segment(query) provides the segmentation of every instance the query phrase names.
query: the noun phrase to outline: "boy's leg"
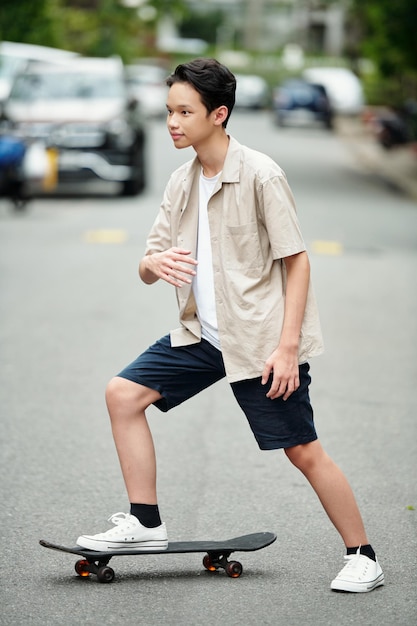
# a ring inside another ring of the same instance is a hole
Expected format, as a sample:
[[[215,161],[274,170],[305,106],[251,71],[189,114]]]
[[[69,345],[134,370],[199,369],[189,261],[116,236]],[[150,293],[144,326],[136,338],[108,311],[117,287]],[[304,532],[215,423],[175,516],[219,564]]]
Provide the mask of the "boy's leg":
[[[144,513],[148,519],[152,519],[151,525],[132,514],[117,513],[109,519],[116,526],[103,534],[79,536],[76,543],[85,548],[103,551],[126,548],[137,550],[157,550],[166,549],[168,542],[165,524],[161,523],[157,506],[156,485],[156,461],[153,441],[146,417],[145,411],[148,406],[161,398],[159,392],[120,377],[114,377],[106,388],[106,400],[111,421],[113,435],[126,487],[131,504]]]
[[[323,449],[321,443],[317,440],[309,443],[285,449],[286,455],[290,460],[306,477],[312,486],[320,500],[327,514],[344,541],[346,547],[366,545],[368,541],[361,515],[351,488],[344,474],[336,464]]]
[[[156,461],[153,439],[144,413],[151,403],[164,412],[178,405],[222,378],[225,374],[221,353],[205,341],[180,348],[172,348],[169,336],[164,336],[109,382],[106,392],[106,400],[111,422],[114,439],[131,507],[130,514],[116,514],[110,519],[117,527],[96,535],[81,535],[76,544],[95,550],[113,550],[124,546],[138,550],[160,549],[168,546],[165,524],[161,523],[157,503],[156,480]]]
[[[331,584],[331,589],[338,591],[359,592],[368,592],[384,584],[384,575],[373,550],[368,541],[361,515],[351,488],[344,474],[323,449],[317,440],[310,443],[296,446],[285,449],[286,454],[293,464],[306,476],[319,498],[327,514],[344,541],[348,551],[345,566]]]
[[[178,405],[225,376],[223,360],[220,352],[205,341],[187,346],[172,348],[169,337],[165,336],[158,341],[109,382],[106,391],[106,401],[111,421],[113,435],[130,503],[137,503],[153,505],[157,503],[156,480],[156,462],[153,441],[145,413],[146,409],[154,402],[163,412]]]
[[[272,400],[266,397],[265,388],[259,378],[232,383],[232,388],[236,398],[244,412],[261,449],[269,450],[283,448],[291,461],[307,478],[316,492],[326,512],[343,539],[347,548],[347,564],[332,583],[331,588],[336,590],[355,591],[369,591],[382,584],[384,577],[371,546],[369,545],[364,526],[355,498],[346,478],[340,469],[326,453],[317,438],[313,420],[313,414],[308,391],[310,382],[309,365],[305,363],[299,367],[300,379],[300,387],[285,401],[280,398]]]
[[[157,504],[156,484],[156,460],[152,436],[148,424],[145,411],[151,404],[161,398],[159,392],[120,377],[115,377],[109,383],[106,390],[106,401],[111,421],[113,435],[128,496],[130,503]]]

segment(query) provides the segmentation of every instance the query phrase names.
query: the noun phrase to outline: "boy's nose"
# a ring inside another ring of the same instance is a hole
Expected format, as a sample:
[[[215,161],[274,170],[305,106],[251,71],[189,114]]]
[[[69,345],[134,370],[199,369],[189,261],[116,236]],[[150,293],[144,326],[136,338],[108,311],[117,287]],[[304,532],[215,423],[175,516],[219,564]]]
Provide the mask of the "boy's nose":
[[[178,123],[174,115],[173,115],[168,118],[168,127],[171,128],[176,128],[178,127]]]

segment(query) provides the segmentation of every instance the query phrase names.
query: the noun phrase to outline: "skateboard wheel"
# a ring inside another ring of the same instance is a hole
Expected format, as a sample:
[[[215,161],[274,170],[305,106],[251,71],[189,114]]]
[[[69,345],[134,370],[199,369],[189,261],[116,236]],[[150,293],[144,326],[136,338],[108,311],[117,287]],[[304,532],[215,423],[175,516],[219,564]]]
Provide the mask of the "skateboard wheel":
[[[88,577],[90,573],[88,568],[89,564],[87,560],[83,559],[82,560],[78,560],[75,565],[75,570],[78,575],[82,577]]]
[[[103,566],[98,569],[97,573],[97,577],[100,583],[109,583],[113,581],[115,576],[114,570],[111,568],[107,566]]]
[[[208,554],[206,554],[203,559],[203,566],[209,571],[215,571],[218,569],[213,563],[210,555]]]
[[[229,563],[228,561],[226,568],[226,572],[229,577],[236,578],[241,576],[243,569],[243,568],[240,562],[234,561],[230,561]]]

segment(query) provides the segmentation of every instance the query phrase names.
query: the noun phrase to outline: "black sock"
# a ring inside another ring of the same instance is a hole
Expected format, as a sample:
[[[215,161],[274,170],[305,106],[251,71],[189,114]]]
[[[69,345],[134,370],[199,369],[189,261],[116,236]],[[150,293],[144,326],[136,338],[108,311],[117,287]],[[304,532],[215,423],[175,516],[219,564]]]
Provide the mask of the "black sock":
[[[153,528],[161,525],[161,522],[158,505],[154,505],[131,503],[130,508],[130,514],[138,518],[142,525],[149,528]]]
[[[374,551],[371,545],[367,544],[368,545],[360,546],[360,554],[364,555],[371,559],[371,560],[376,561],[376,556]],[[355,547],[353,547],[347,548],[347,555],[356,554],[357,550],[358,550],[359,546]]]

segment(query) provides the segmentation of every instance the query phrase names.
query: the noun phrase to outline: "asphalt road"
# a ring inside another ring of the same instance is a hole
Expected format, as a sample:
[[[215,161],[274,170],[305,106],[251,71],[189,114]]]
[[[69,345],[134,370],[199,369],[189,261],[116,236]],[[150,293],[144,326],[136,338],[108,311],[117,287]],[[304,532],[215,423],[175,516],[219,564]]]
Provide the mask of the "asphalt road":
[[[310,253],[327,352],[312,362],[312,395],[318,432],[325,447],[346,472],[356,492],[370,536],[386,574],[386,585],[370,594],[336,594],[329,590],[330,581],[342,566],[343,546],[309,486],[281,453],[259,452],[226,383],[221,383],[167,415],[150,411],[158,457],[160,505],[171,539],[220,539],[249,532],[272,530],[278,534],[277,542],[263,551],[239,555],[245,571],[239,580],[203,571],[200,555],[118,557],[112,562],[117,578],[111,586],[75,576],[75,557],[45,550],[37,544],[40,538],[72,544],[80,533],[103,531],[111,513],[128,509],[102,395],[108,379],[155,339],[177,325],[175,297],[168,285],[143,286],[137,279],[137,266],[169,172],[192,154],[174,151],[162,122],[152,123],[149,151],[151,180],[147,193],[134,200],[106,194],[103,185],[90,192],[36,199],[24,214],[17,214],[0,198],[0,295],[1,516],[2,558],[0,596],[2,625],[108,624],[182,626],[206,624],[312,626],[360,624],[409,626],[416,623],[416,568],[417,450],[416,423],[417,205],[365,173],[338,137],[317,129],[276,129],[268,115],[236,113],[229,130],[242,142],[269,153],[286,171],[298,203],[301,224]]]

